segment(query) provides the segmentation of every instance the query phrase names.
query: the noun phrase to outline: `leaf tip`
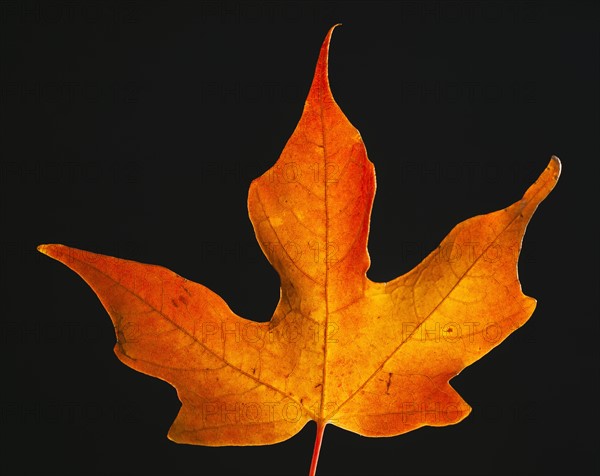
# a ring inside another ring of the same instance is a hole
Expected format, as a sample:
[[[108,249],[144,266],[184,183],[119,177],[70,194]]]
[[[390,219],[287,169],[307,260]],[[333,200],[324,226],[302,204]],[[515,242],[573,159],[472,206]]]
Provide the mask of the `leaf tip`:
[[[532,213],[540,202],[544,200],[554,188],[561,174],[561,160],[553,154],[548,164],[536,181],[528,188],[523,197],[523,200],[530,201],[533,205],[531,212]]]
[[[562,168],[562,164],[560,160],[556,155],[552,155],[550,161],[548,165],[548,167],[553,173],[553,178],[557,181],[560,176]]]
[[[325,96],[333,100],[330,88],[328,74],[329,48],[332,34],[335,28],[342,25],[341,23],[335,23],[328,31],[322,44],[320,51],[316,69],[310,91],[308,96],[315,95],[320,102]],[[320,93],[325,92],[324,96]]]
[[[328,51],[328,49],[331,39],[333,32],[337,27],[342,26],[342,23],[339,22],[335,24],[328,30],[323,45]]]
[[[64,247],[62,246],[64,245],[55,244],[41,244],[37,246],[37,250],[41,253],[50,257],[55,258],[57,254],[58,248]]]

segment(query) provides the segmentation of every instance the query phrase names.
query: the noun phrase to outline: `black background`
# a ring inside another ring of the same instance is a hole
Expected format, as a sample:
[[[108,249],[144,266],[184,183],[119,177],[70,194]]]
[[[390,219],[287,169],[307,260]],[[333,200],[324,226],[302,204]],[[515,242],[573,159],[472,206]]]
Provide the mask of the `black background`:
[[[518,200],[555,153],[563,162],[563,177],[533,218],[525,236],[519,271],[525,293],[539,300],[530,322],[451,382],[475,410],[458,426],[422,429],[396,438],[369,439],[329,426],[326,431],[318,474],[592,474],[598,472],[598,253],[597,204],[599,105],[599,14],[593,3],[415,2],[247,3],[1,2],[1,39],[1,301],[3,367],[1,468],[3,474],[176,475],[225,474],[307,474],[315,431],[312,422],[288,442],[266,447],[216,448],[176,445],[165,437],[180,405],[170,385],[127,368],[113,356],[114,329],[95,295],[77,275],[35,251],[36,244],[54,242],[167,267],[218,292],[240,316],[268,320],[278,298],[278,279],[257,247],[246,209],[247,185],[274,163],[298,121],[324,34],[337,21],[344,24],[333,33],[329,79],[337,101],[363,137],[379,181],[370,233],[371,279],[384,282],[413,268],[460,220],[498,209]]]

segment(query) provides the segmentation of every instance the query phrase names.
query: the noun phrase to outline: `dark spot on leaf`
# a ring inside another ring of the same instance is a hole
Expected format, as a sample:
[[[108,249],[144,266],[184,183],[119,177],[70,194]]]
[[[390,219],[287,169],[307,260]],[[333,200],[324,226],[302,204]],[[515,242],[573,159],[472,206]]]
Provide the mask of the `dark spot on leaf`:
[[[176,300],[172,298],[171,301],[172,305],[177,308],[178,306],[178,304]]]
[[[117,339],[117,343],[121,346],[128,344],[132,344],[138,342],[139,332],[137,325],[130,322],[127,322],[122,325],[116,328]]]
[[[192,294],[187,288],[188,287],[182,286],[182,289],[188,294],[191,298]],[[186,282],[187,282],[187,280],[183,280]]]

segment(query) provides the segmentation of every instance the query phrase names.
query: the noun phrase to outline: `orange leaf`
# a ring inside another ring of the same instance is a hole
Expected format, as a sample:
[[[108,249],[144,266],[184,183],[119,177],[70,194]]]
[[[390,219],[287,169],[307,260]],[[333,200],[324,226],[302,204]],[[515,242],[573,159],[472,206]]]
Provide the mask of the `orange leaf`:
[[[164,268],[96,254],[60,245],[40,245],[39,250],[71,267],[92,287],[111,316],[117,334],[116,355],[128,366],[171,383],[177,390],[182,407],[167,436],[175,442],[215,446],[272,444],[292,437],[310,420],[317,422],[317,435],[311,471],[314,475],[324,428],[329,423],[366,436],[395,436],[426,425],[443,426],[459,422],[469,414],[471,408],[449,384],[450,379],[496,346],[531,317],[536,301],[522,293],[516,267],[525,228],[536,208],[554,187],[560,172],[560,161],[554,156],[544,172],[519,201],[500,211],[462,221],[418,267],[388,283],[376,283],[365,278],[370,262],[366,247],[376,178],[359,134],[334,101],[329,87],[327,61],[332,28],[325,38],[302,117],[275,166],[251,183],[247,205],[259,245],[281,278],[281,297],[270,322],[258,323],[235,315],[220,297],[202,285],[187,280]]]

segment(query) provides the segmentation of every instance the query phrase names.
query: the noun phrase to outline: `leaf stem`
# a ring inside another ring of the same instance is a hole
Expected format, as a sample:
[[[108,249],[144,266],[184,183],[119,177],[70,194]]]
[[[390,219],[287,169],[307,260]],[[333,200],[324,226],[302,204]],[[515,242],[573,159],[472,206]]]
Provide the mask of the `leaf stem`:
[[[317,423],[317,428],[314,448],[313,453],[312,460],[309,472],[309,476],[315,476],[322,442],[326,423],[321,423]]]

